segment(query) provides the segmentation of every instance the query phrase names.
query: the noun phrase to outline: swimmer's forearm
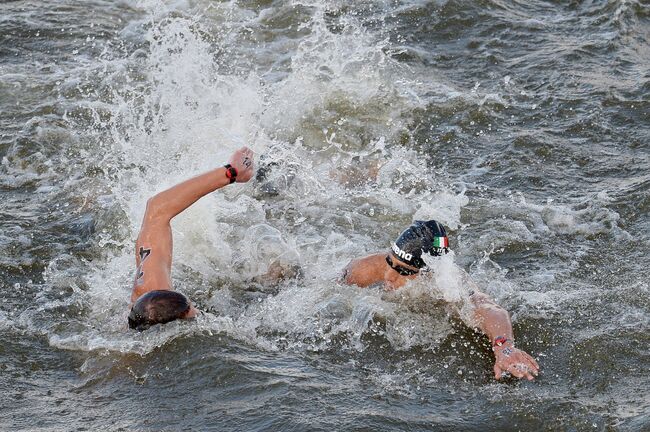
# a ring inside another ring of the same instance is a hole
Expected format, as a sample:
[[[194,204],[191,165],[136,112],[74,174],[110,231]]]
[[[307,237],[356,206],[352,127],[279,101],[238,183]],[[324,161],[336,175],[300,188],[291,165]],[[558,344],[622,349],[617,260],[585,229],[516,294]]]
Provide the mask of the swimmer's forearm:
[[[478,292],[478,297],[472,300],[475,306],[475,318],[479,324],[479,328],[489,337],[495,357],[494,372],[496,380],[501,378],[505,372],[519,378],[531,380],[539,374],[539,366],[535,359],[526,352],[515,347],[510,317],[507,311],[499,306],[484,294]]]
[[[148,200],[145,218],[160,218],[168,221],[189,207],[199,199],[208,194],[229,184],[230,180],[226,174],[226,168],[220,167],[185,181],[157,194]]]
[[[514,342],[514,337],[510,317],[507,311],[496,304],[490,299],[485,296],[476,305],[474,312],[474,316],[475,320],[478,324],[480,330],[489,338],[492,344],[496,338],[500,336],[504,337]]]

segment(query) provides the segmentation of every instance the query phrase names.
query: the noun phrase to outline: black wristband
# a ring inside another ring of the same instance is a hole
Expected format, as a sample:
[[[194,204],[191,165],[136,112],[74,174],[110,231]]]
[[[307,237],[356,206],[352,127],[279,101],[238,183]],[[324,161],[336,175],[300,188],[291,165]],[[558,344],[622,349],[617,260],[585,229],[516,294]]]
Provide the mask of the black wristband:
[[[223,165],[225,169],[226,167],[226,175],[230,180],[230,184],[235,183],[238,172],[237,174],[237,169],[233,167],[229,164]]]

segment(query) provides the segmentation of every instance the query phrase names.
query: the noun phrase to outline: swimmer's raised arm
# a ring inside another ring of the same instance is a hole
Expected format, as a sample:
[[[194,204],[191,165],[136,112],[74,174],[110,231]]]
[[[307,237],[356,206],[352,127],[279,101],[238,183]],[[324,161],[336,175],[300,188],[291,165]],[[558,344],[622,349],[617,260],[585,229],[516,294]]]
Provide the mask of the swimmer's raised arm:
[[[186,209],[202,197],[233,182],[247,182],[253,176],[253,151],[244,146],[231,156],[229,164],[185,181],[157,194],[148,200],[141,228],[136,243],[136,274],[131,297],[132,306],[128,324],[133,328],[144,328],[148,325],[167,322],[179,318],[189,318],[195,315],[196,311],[182,294],[173,292],[171,280],[172,246],[172,233],[170,223],[171,219]]]
[[[253,174],[253,151],[246,147],[242,147],[231,156],[228,165],[215,169],[190,179],[157,194],[148,200],[144,224],[149,220],[160,219],[168,221],[186,209],[202,197],[214,191],[231,183],[233,178],[229,173],[228,166],[235,168],[235,182],[248,182]]]

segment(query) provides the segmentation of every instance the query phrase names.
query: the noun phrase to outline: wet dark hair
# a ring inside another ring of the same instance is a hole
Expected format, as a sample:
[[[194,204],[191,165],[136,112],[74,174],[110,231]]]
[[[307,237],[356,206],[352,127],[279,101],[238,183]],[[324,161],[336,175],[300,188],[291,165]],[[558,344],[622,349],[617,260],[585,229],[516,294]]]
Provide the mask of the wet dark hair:
[[[141,331],[145,330],[153,325],[166,323],[183,317],[189,310],[191,306],[189,299],[181,293],[169,290],[156,290],[150,291],[138,298],[132,308],[128,318],[129,328]]]

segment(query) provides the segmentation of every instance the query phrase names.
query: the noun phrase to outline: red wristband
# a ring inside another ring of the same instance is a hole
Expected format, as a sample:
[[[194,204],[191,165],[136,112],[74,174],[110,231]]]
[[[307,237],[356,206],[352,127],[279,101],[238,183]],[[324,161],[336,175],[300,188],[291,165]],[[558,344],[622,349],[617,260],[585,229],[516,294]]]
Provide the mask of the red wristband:
[[[238,173],[236,168],[233,167],[229,164],[227,164],[223,167],[226,168],[226,176],[230,181],[231,184],[235,182]]]
[[[497,336],[493,342],[493,347],[499,347],[503,345],[508,342],[513,342],[510,340],[503,336]]]

